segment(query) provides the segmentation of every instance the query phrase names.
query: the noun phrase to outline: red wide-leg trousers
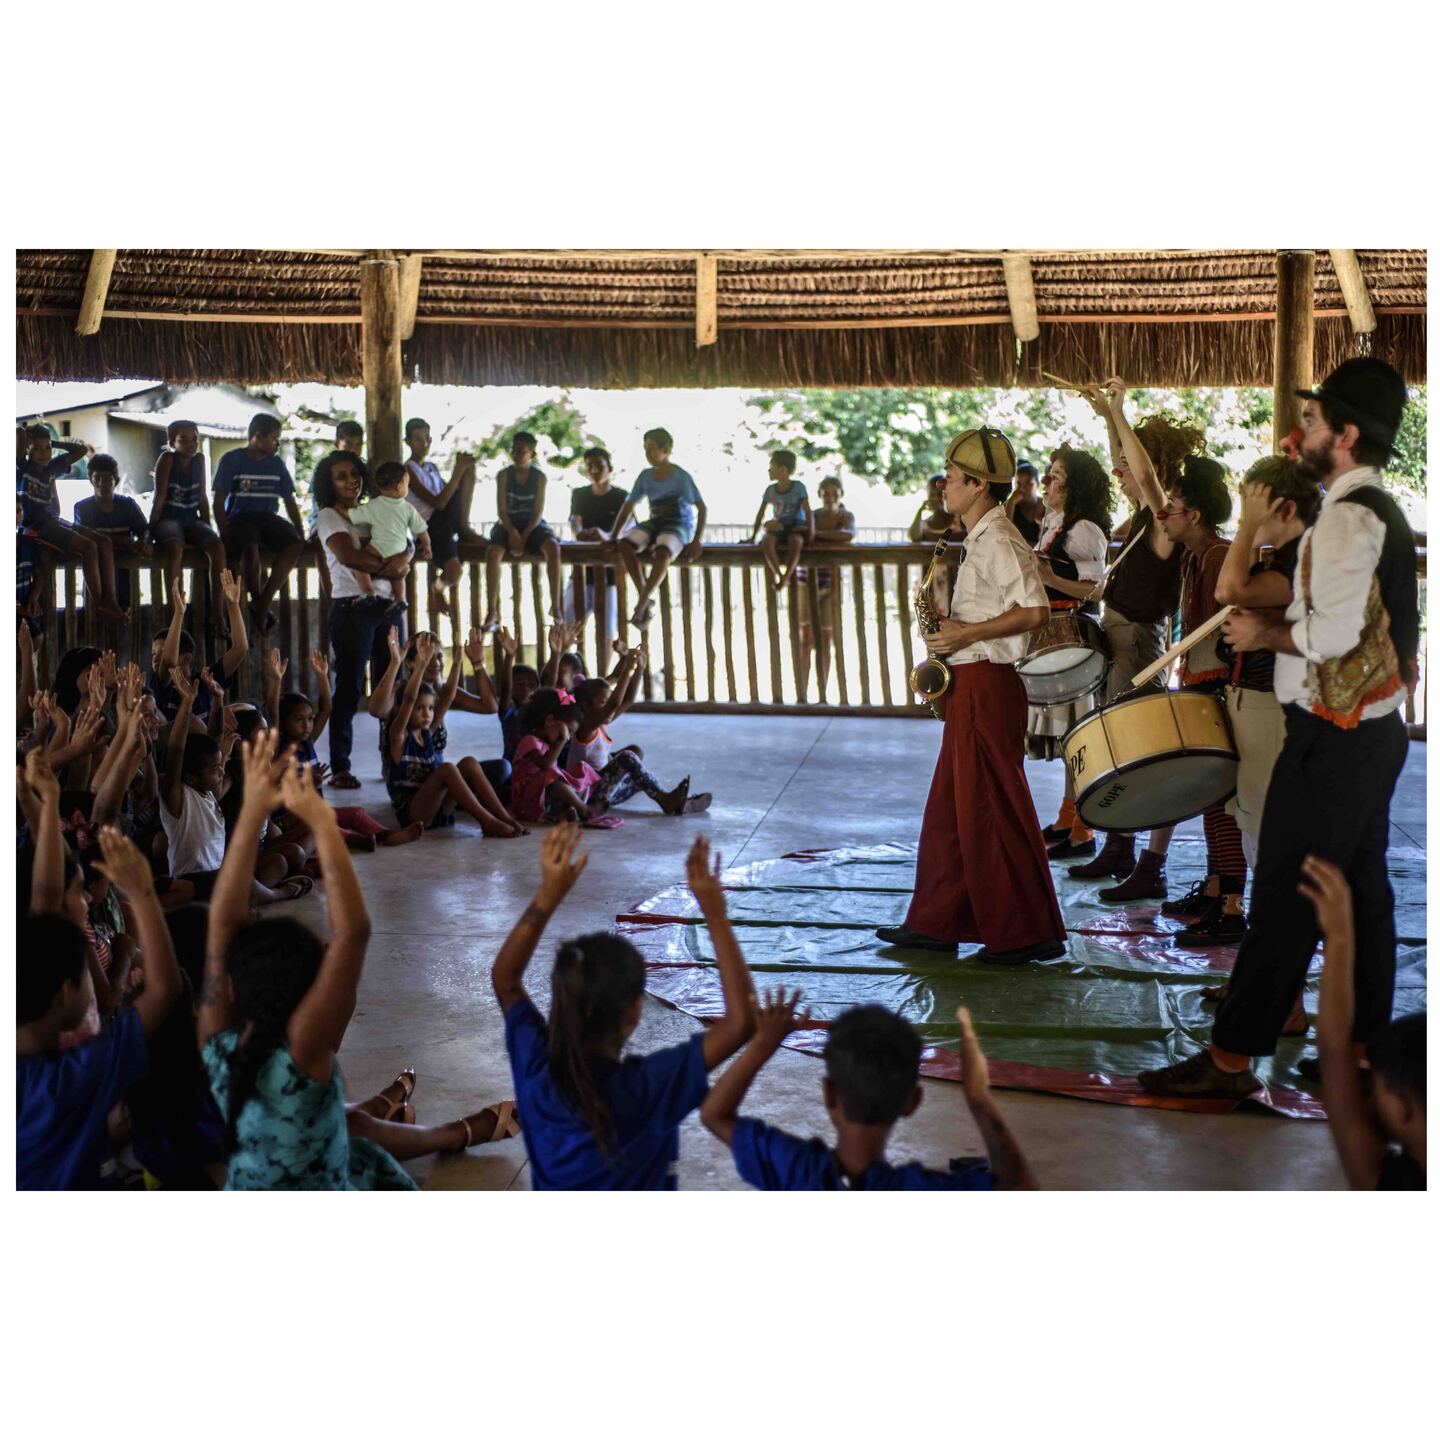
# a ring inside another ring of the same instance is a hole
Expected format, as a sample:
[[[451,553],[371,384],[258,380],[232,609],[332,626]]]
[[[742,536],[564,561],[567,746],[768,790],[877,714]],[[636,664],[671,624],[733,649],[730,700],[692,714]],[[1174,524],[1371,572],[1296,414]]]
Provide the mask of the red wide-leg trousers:
[[[914,893],[904,924],[909,929],[939,939],[982,943],[992,950],[1007,951],[1065,937],[1065,928],[1051,877],[1047,853],[1023,766],[1028,703],[1013,666],[979,662],[951,667],[952,685],[947,698],[941,747],[923,818]]]

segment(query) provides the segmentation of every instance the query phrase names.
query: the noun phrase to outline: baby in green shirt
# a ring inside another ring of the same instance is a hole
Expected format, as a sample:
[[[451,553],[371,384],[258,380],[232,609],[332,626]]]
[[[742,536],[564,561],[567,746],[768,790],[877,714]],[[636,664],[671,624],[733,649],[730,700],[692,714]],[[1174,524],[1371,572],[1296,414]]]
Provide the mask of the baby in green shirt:
[[[351,524],[368,542],[364,547],[364,553],[383,560],[405,552],[413,538],[419,550],[428,550],[428,533],[426,523],[408,499],[409,474],[405,467],[395,462],[388,462],[378,467],[374,478],[378,494],[365,504],[350,511],[348,517]],[[374,593],[371,575],[356,570],[357,581],[366,593]]]

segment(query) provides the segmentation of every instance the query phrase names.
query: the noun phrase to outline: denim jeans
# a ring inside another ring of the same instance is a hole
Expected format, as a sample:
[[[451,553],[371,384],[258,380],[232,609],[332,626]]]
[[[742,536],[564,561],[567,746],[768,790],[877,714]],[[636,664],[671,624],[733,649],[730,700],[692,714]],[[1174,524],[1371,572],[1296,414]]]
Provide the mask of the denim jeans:
[[[329,636],[335,659],[332,712],[329,729],[330,764],[333,774],[349,773],[353,733],[353,721],[364,687],[366,667],[370,667],[372,684],[377,683],[389,664],[388,631],[392,625],[398,626],[401,643],[407,639],[403,612],[390,614],[389,604],[380,597],[332,599],[329,615]]]

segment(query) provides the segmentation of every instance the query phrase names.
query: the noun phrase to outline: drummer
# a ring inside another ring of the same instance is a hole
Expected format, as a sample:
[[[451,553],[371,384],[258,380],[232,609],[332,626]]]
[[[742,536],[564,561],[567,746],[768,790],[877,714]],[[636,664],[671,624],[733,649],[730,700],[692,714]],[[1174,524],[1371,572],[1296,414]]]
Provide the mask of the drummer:
[[[1148,527],[1145,542],[1160,559],[1182,551],[1180,608],[1183,636],[1200,627],[1221,608],[1214,592],[1229,544],[1217,532],[1231,515],[1232,502],[1222,465],[1207,456],[1189,456],[1165,494],[1156,471],[1124,414],[1124,382],[1113,378],[1103,385],[1126,456],[1144,501],[1160,523]],[[1162,914],[1190,922],[1174,937],[1177,944],[1191,949],[1238,943],[1246,932],[1243,902],[1247,869],[1239,828],[1222,801],[1203,812],[1208,874],[1181,898],[1161,904]],[[1229,673],[1217,650],[1218,636],[1211,634],[1187,652],[1181,662],[1180,687],[1220,694]],[[1153,831],[1136,867],[1142,884],[1164,895],[1164,866],[1173,827]],[[1128,900],[1136,887],[1125,884],[1098,892],[1101,900]]]
[[[1131,691],[1134,676],[1157,661],[1168,647],[1171,618],[1179,606],[1183,550],[1177,547],[1163,559],[1143,538],[1129,544],[1155,522],[1153,511],[1144,503],[1107,399],[1096,386],[1081,393],[1106,423],[1115,477],[1133,511],[1112,533],[1112,539],[1123,534],[1126,541],[1105,586],[1102,622],[1110,653],[1104,696],[1106,704]],[[1098,856],[1068,869],[1073,878],[1085,880],[1110,878],[1123,882],[1113,900],[1165,899],[1164,877],[1137,867],[1133,834],[1109,831]],[[1162,414],[1143,419],[1133,430],[1164,489],[1177,477],[1187,456],[1204,452],[1204,435],[1197,429],[1177,424]],[[1065,839],[1074,802],[1073,787],[1067,771],[1066,801],[1056,826],[1045,837],[1052,842]],[[1135,694],[1165,690],[1168,677],[1163,670]]]
[[[1052,616],[1077,612],[1099,621],[1099,604],[1094,595],[1104,574],[1110,524],[1110,484],[1102,465],[1089,453],[1066,445],[1052,453],[1044,495],[1050,515],[1059,517],[1044,529],[1037,553],[1037,566]],[[1079,717],[1095,707],[1093,698],[1047,707],[1030,706],[1026,749],[1036,758],[1050,759],[1060,755],[1060,740]],[[1094,835],[1074,811],[1073,794],[1067,773],[1066,793],[1071,803],[1061,812],[1070,816],[1070,831],[1047,851],[1052,861],[1096,854]]]

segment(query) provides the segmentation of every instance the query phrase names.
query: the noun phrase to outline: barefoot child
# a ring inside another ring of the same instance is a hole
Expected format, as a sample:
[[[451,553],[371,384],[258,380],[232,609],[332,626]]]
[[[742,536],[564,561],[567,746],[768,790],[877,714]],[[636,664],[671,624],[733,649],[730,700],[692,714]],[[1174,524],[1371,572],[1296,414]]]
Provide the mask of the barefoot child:
[[[812,655],[815,651],[817,627],[819,632],[818,692],[821,699],[825,696],[834,644],[834,590],[837,572],[812,555],[811,565],[794,570],[796,610],[799,628],[800,668],[797,679],[799,694],[807,695]],[[854,544],[857,532],[856,517],[843,504],[844,489],[840,478],[832,476],[823,480],[819,485],[820,510],[814,513],[815,536],[812,543],[824,547]],[[814,597],[810,592],[809,573],[813,569],[816,575]]]
[[[728,1069],[701,1106],[701,1118],[709,1130],[732,1148],[738,1174],[751,1185],[764,1190],[973,1190],[1037,1188],[1022,1153],[990,1096],[987,1066],[964,1007],[957,1012],[962,1034],[965,1097],[985,1142],[990,1160],[952,1159],[947,1173],[913,1162],[895,1167],[884,1158],[894,1124],[917,1109],[923,1096],[918,1081],[922,1040],[911,1024],[881,1006],[865,1005],[846,1011],[832,1024],[825,1052],[824,1102],[838,1139],[833,1149],[817,1138],[806,1141],[738,1113],[752,1081],[790,1033],[808,1023],[808,1012],[796,1017],[799,992],[787,995],[783,988],[755,1006],[756,1034],[738,1060]]]
[[[1317,1031],[1325,1108],[1333,1138],[1351,1189],[1426,1189],[1426,1016],[1422,1012],[1393,1021],[1359,1045],[1354,1038],[1356,943],[1351,890],[1343,871],[1332,862],[1312,854],[1304,863],[1300,893],[1313,902],[1324,946]],[[1368,1052],[1372,1094],[1367,1098],[1357,1051]]]
[[[149,558],[155,551],[149,541],[149,528],[146,516],[133,499],[127,496],[116,497],[115,490],[120,478],[117,460],[107,454],[97,454],[90,457],[87,468],[93,491],[92,496],[79,502],[75,508],[75,521],[83,529],[105,537],[115,554]],[[131,604],[130,571],[116,568],[116,601],[123,610],[128,610]]]
[[[206,460],[200,452],[200,438],[194,421],[178,420],[167,425],[167,446],[156,460],[150,526],[165,574],[165,591],[172,594],[180,577],[184,548],[191,545],[202,550],[209,564],[211,579],[210,629],[217,640],[219,633],[217,607],[224,589],[221,579],[225,566],[224,546],[212,525],[206,478]],[[212,657],[218,650],[218,643],[211,651]]]
[[[197,1031],[215,1099],[226,1119],[227,1189],[415,1189],[415,1184],[399,1162],[513,1135],[518,1127],[510,1102],[444,1126],[422,1127],[380,1118],[374,1111],[394,1113],[400,1106],[381,1095],[361,1106],[347,1106],[336,1054],[355,1007],[370,924],[357,878],[332,813],[311,783],[307,767],[286,768],[277,785],[268,739],[259,734],[245,752],[245,803],[211,903]],[[329,941],[324,943],[304,925],[290,920],[245,921],[259,834],[267,814],[282,804],[314,833],[325,884]],[[414,1072],[403,1072],[401,1087],[408,1102]]]
[[[500,563],[507,553],[516,559],[528,554],[544,557],[551,591],[551,618],[562,618],[559,544],[543,518],[547,477],[534,463],[537,439],[527,431],[516,432],[511,445],[512,464],[497,475],[497,502],[499,519],[490,534],[486,552],[488,606],[484,629],[488,634],[499,628],[500,591]]]
[[[539,890],[502,947],[492,970],[492,983],[505,1017],[505,1037],[536,1190],[676,1190],[680,1124],[706,1095],[707,1073],[735,1053],[751,1034],[751,981],[726,911],[717,858],[712,872],[707,841],[697,838],[687,858],[687,876],[714,940],[725,1005],[723,1016],[682,1044],[640,1056],[622,1055],[641,1018],[645,978],[644,962],[629,941],[609,933],[591,933],[560,944],[552,973],[550,1016],[543,1017],[524,988],[524,975],[547,924],[583,871],[587,857],[576,853],[580,831],[566,824],[547,835],[541,845]]]
[[[763,521],[765,536],[762,546],[764,561],[774,588],[779,591],[793,574],[804,544],[815,542],[815,522],[805,485],[792,479],[797,462],[794,453],[783,449],[772,454],[769,465],[770,483],[763,494],[752,531],[751,544],[755,543]],[[784,562],[779,559],[779,548],[782,542],[787,546]],[[773,507],[772,519],[765,521],[764,515],[767,507]]]
[[[633,704],[644,662],[643,647],[626,653],[614,680],[586,679],[575,689],[577,723],[566,766],[568,773],[583,778],[587,772],[599,775],[593,797],[618,806],[638,791],[652,798],[666,815],[694,814],[707,810],[713,797],[708,793],[689,796],[690,776],[686,776],[671,790],[665,791],[643,765],[643,752],[635,745],[612,751],[613,742],[608,728]]]
[[[26,962],[18,970],[16,999],[17,1067],[16,1188],[49,1190],[102,1188],[111,1150],[108,1115],[130,1086],[145,1073],[149,1064],[148,1044],[180,993],[181,979],[148,864],[137,848],[111,826],[100,833],[101,873],[122,892],[135,921],[145,984],[112,1024],[93,1038],[61,1052],[60,1035],[75,1026],[87,1007],[86,942],[83,933],[60,915],[30,915],[21,918],[17,949]]]
[[[547,820],[570,819],[582,824],[601,820],[608,806],[604,801],[590,801],[591,792],[600,784],[600,774],[580,761],[570,773],[560,768],[562,758],[571,739],[577,718],[576,707],[570,697],[548,686],[536,692],[526,706],[520,720],[521,738],[516,750],[511,785],[511,807],[523,823],[539,823]]]
[[[440,645],[426,633],[416,638],[416,660],[405,690],[386,726],[385,737],[390,763],[385,783],[401,827],[418,821],[428,826],[441,815],[450,815],[457,807],[476,819],[486,837],[511,838],[525,833],[522,826],[510,820],[485,782],[491,804],[485,805],[473,786],[477,772],[484,781],[478,762],[469,761],[469,774],[446,760],[438,736],[458,685],[461,661],[458,647],[446,687],[440,694],[423,678]]]

